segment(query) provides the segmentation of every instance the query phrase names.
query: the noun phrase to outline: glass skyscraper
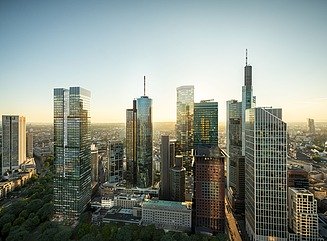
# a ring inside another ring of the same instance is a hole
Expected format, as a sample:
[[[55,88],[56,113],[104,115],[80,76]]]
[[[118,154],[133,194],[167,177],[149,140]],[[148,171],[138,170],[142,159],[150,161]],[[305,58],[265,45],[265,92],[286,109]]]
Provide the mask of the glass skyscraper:
[[[136,100],[133,100],[133,108],[131,109],[127,109],[126,112],[126,173],[125,177],[127,181],[128,184],[132,186],[136,186],[137,174],[136,152],[137,150],[136,146],[137,140],[136,136],[137,120],[136,112],[137,114],[136,105]]]
[[[3,115],[2,118],[2,160],[0,168],[1,168],[1,176],[7,171],[11,171],[19,168],[22,163],[26,160],[26,122],[25,117],[16,115]]]
[[[152,100],[147,96],[142,96],[136,100],[137,118],[136,123],[137,121],[136,136],[136,148],[137,176],[137,181],[136,183],[137,187],[143,188],[152,187],[152,174],[153,170],[152,163],[152,138],[153,134],[152,117]]]
[[[208,101],[202,101],[199,103],[195,103],[194,106],[194,149],[198,146],[207,147],[218,147],[218,102]]]
[[[71,223],[78,220],[79,216],[85,209],[91,198],[91,147],[90,124],[90,91],[84,89],[79,87],[70,87],[69,89],[59,88],[54,89],[54,167],[55,171],[54,176],[54,209],[57,220],[63,221]]]
[[[251,240],[288,240],[287,199],[287,144],[286,123],[282,121],[282,110],[269,108],[251,108],[246,111],[245,140],[245,212],[246,230]]]
[[[177,88],[177,99],[176,130],[176,135],[178,148],[178,152],[182,155],[189,156],[192,148],[193,136],[193,123],[194,101],[194,85],[187,85],[185,86],[181,86]]]

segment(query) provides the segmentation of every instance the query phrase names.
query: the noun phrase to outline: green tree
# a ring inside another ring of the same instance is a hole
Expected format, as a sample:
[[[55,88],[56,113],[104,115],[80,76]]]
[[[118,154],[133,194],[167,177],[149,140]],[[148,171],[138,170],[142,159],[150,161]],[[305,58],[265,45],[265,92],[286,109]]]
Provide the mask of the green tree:
[[[12,227],[11,222],[7,222],[9,223],[4,224],[2,229],[1,232],[4,237],[6,237],[8,235],[11,228]]]

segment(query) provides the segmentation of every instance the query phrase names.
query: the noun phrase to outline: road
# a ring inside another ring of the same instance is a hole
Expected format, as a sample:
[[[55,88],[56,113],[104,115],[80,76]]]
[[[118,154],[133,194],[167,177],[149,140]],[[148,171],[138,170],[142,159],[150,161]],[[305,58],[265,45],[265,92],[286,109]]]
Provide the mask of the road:
[[[242,241],[242,239],[238,230],[236,221],[233,215],[228,202],[227,197],[225,197],[225,209],[227,225],[229,237],[230,240],[235,241]]]

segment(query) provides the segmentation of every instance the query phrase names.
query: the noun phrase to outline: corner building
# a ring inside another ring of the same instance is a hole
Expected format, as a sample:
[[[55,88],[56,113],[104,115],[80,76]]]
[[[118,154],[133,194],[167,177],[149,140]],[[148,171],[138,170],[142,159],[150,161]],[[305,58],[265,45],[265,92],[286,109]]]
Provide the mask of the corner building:
[[[85,209],[91,198],[91,147],[90,124],[90,91],[79,87],[70,87],[69,89],[59,88],[54,89],[54,180],[54,207],[55,219],[69,223],[73,223],[78,220],[80,215]]]

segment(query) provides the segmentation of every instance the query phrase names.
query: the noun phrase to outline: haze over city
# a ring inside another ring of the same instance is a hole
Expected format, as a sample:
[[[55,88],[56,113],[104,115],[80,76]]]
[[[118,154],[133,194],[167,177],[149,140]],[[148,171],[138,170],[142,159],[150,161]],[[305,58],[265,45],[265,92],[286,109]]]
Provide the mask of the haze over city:
[[[147,85],[146,94],[153,99],[153,121],[176,121],[176,87],[183,85],[195,85],[195,102],[205,99],[214,99],[219,102],[219,121],[225,121],[226,100],[241,99],[241,90],[245,60],[245,48],[249,51],[249,64],[253,66],[253,86],[254,94],[257,98],[257,106],[271,106],[283,108],[283,119],[287,122],[304,121],[308,118],[313,118],[317,121],[327,121],[327,93],[327,54],[326,1],[177,1],[92,1],[0,1],[0,93],[1,99],[0,114],[18,114],[26,116],[28,122],[52,122],[53,114],[53,89],[57,87],[81,86],[91,91],[91,117],[93,123],[125,122],[126,109],[131,108],[133,99],[143,95],[143,76],[147,76]]]

